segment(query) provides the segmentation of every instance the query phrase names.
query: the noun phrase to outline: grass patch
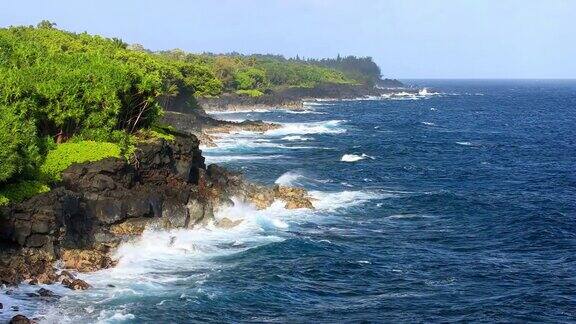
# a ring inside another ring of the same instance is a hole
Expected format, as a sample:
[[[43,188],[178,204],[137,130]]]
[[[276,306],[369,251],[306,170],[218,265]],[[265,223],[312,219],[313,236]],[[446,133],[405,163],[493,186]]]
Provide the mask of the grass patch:
[[[91,162],[101,160],[105,158],[112,157],[119,158],[122,154],[120,146],[115,143],[87,141],[79,141],[77,142],[69,142],[57,145],[55,149],[49,152],[40,168],[41,178],[49,182],[61,180],[61,173],[73,164],[78,163]]]
[[[38,181],[22,181],[16,183],[6,184],[0,187],[0,206],[6,205],[12,203],[17,203],[23,201],[36,195],[50,191],[50,187],[43,183]]]
[[[175,137],[173,134],[169,133],[175,129],[171,126],[154,126],[150,131],[152,137],[157,138],[163,139],[171,142],[175,141]]]
[[[235,93],[239,95],[244,95],[252,97],[259,97],[263,95],[263,93],[262,92],[258,90],[253,89],[251,90],[237,90]]]
[[[136,135],[137,141],[146,141],[159,139],[163,139],[167,141],[171,142],[175,141],[176,137],[171,133],[172,129],[168,127],[160,126],[155,126],[150,129],[143,129],[139,131]]]

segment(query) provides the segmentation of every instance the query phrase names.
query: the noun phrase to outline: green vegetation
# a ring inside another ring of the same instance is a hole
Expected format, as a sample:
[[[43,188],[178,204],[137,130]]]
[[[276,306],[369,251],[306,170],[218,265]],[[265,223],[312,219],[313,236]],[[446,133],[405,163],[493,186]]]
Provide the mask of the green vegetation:
[[[53,22],[43,21],[36,26],[0,28],[0,148],[0,201],[5,204],[49,189],[46,185],[59,180],[61,172],[71,164],[96,160],[108,157],[129,157],[134,151],[137,140],[157,139],[174,140],[174,136],[169,129],[158,125],[164,107],[175,103],[194,109],[196,97],[212,97],[227,92],[254,97],[260,96],[272,89],[286,87],[312,87],[321,83],[357,84],[374,82],[380,72],[370,58],[339,58],[335,60],[315,60],[287,59],[281,56],[228,54],[224,55],[186,53],[180,50],[153,53],[138,45],[128,45],[119,39],[58,30]]]
[[[15,203],[20,202],[41,193],[47,192],[51,189],[48,186],[38,181],[22,181],[15,183],[6,185],[0,188],[0,206],[6,205],[10,203]]]
[[[112,157],[120,158],[121,154],[121,150],[119,145],[112,143],[88,141],[80,141],[76,142],[69,142],[58,145],[54,150],[50,150],[40,168],[41,178],[48,182],[61,180],[61,173],[74,163],[81,163],[101,160],[105,158]]]
[[[171,142],[175,141],[176,137],[170,132],[173,130],[171,127],[162,126],[158,125],[152,128],[153,129],[143,131],[139,134],[139,138],[144,139],[163,139],[167,141]]]
[[[219,81],[223,91],[230,92],[237,92],[241,90],[257,90],[261,92],[271,89],[285,87],[313,87],[321,83],[355,84],[364,83],[371,83],[373,78],[379,78],[380,71],[371,58],[360,58],[348,57],[343,60],[348,64],[335,64],[333,68],[326,66],[330,60],[317,61],[313,60],[289,59],[276,55],[243,55],[235,53],[227,54],[194,54],[186,53],[180,50],[158,52],[158,55],[180,62],[193,62],[206,65]],[[366,69],[353,70],[354,64],[376,66],[377,71],[370,71],[371,75],[362,74]]]
[[[371,85],[377,84],[381,79],[381,70],[371,57],[362,57],[348,56],[343,58],[339,56],[335,59],[319,59],[297,60],[300,62],[304,62],[315,65],[340,71],[348,78],[355,80],[359,83]]]
[[[177,95],[181,92],[203,96],[218,95],[222,90],[222,84],[214,75],[209,65],[198,61],[185,62],[139,50],[132,50],[119,39],[109,39],[84,33],[79,34],[58,30],[52,22],[43,21],[36,27],[13,27],[0,29],[0,147],[0,189],[4,191],[17,189],[39,179],[46,181],[58,180],[60,172],[72,163],[91,161],[110,156],[130,155],[134,145],[134,134],[154,126],[162,112],[161,102]]]
[[[241,95],[246,95],[252,97],[259,97],[263,95],[263,94],[261,91],[252,89],[254,90],[238,90],[234,93]]]

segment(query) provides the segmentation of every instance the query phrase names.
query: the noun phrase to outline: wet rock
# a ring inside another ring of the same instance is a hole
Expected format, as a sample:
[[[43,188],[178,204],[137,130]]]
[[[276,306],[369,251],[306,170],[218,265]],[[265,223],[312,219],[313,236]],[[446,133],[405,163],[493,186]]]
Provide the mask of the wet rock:
[[[95,250],[68,249],[62,251],[61,258],[66,268],[75,269],[81,272],[90,272],[111,267],[116,263],[108,256],[106,252]]]
[[[241,222],[242,224],[242,220],[231,220],[228,218],[223,218],[219,220],[218,220],[215,225],[220,228],[227,229],[229,229],[238,226]]]
[[[56,296],[53,292],[49,290],[44,288],[40,288],[37,292],[38,295],[42,297],[56,297]]]
[[[247,131],[254,132],[263,133],[270,130],[277,129],[282,126],[278,124],[264,122],[260,120],[256,121],[247,120],[240,122],[223,122],[219,125],[210,127],[206,130],[210,136],[217,137],[217,134],[225,133],[229,133],[241,131]]]
[[[257,209],[264,209],[269,207],[274,201],[275,196],[274,198],[273,192],[272,192],[268,190],[264,191],[261,191],[255,192],[249,196],[249,201],[256,206]]]
[[[53,264],[56,259],[53,253],[29,248],[24,248],[20,249],[0,249],[0,282],[9,285],[15,285],[25,280],[33,280],[33,283],[49,284],[54,282],[56,276],[54,272]]]
[[[70,289],[75,290],[85,290],[91,287],[88,283],[80,279],[75,279],[71,280],[66,278],[62,282],[63,285]]]
[[[29,324],[33,322],[25,316],[23,315],[17,315],[13,317],[12,318],[9,323],[12,324]]]
[[[0,310],[4,309],[3,308],[3,304],[1,302],[0,304]]]
[[[69,271],[63,270],[62,272],[61,270],[60,276],[62,276],[66,277],[70,279],[75,279],[75,276],[71,273]]]
[[[312,199],[304,189],[300,188],[281,186],[276,186],[274,190],[274,196],[286,202],[285,208],[288,209],[300,209],[298,208],[315,209],[312,203]]]
[[[11,310],[14,311],[19,311],[19,307],[17,306],[11,306]]]
[[[25,294],[29,297],[39,297],[41,296],[37,293],[27,293]]]
[[[111,284],[107,284],[107,287],[111,288],[115,288],[116,286]]]
[[[129,235],[127,236],[134,235],[140,235],[145,230],[147,222],[141,219],[130,219],[126,221],[118,224],[110,226],[110,232],[115,235],[123,235],[121,236]]]

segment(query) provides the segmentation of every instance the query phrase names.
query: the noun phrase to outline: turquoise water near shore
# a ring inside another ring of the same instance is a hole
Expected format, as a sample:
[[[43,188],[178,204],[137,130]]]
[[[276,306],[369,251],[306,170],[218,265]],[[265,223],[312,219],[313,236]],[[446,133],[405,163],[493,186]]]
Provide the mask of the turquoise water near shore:
[[[258,119],[282,123],[282,128],[262,134],[240,133],[221,138],[218,148],[205,148],[207,161],[244,172],[247,178],[269,184],[299,185],[307,188],[315,199],[315,210],[284,210],[280,202],[261,212],[239,203],[215,216],[243,220],[238,227],[228,230],[211,227],[189,231],[146,232],[140,240],[122,245],[117,255],[121,258],[118,267],[83,276],[96,287],[85,292],[71,292],[51,287],[64,296],[57,304],[30,305],[29,313],[46,315],[46,322],[284,322],[446,322],[463,321],[486,322],[568,322],[576,320],[576,256],[576,81],[454,81],[420,80],[407,82],[434,90],[375,100],[319,101],[308,103],[304,111],[268,110],[213,114],[218,118],[233,120]],[[26,303],[23,291],[13,298]]]

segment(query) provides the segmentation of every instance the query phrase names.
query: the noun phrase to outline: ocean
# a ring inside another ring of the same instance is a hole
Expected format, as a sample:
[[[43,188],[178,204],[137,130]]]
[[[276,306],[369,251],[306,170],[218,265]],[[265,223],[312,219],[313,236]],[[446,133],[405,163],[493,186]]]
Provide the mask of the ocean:
[[[226,230],[211,226],[202,229],[165,232],[145,232],[140,240],[122,245],[116,255],[121,258],[118,267],[80,276],[95,287],[80,293],[57,287],[47,287],[64,296],[58,302],[42,304],[25,297],[25,285],[9,298],[2,296],[5,309],[15,302],[28,314],[45,315],[45,322],[161,323],[170,322],[288,322],[292,323],[419,322],[576,322],[576,81],[519,81],[413,80],[406,83],[428,90],[369,100],[309,101],[304,111],[270,110],[213,113],[216,118],[231,120],[257,119],[280,123],[283,127],[260,134],[244,132],[225,136],[218,141],[219,147],[203,149],[208,163],[216,163],[243,172],[248,179],[264,183],[305,187],[315,199],[315,210],[284,210],[280,202],[261,212],[240,203],[215,215],[243,221],[238,227]]]

